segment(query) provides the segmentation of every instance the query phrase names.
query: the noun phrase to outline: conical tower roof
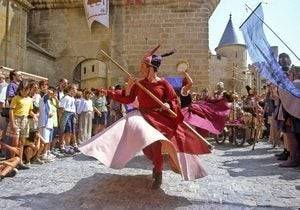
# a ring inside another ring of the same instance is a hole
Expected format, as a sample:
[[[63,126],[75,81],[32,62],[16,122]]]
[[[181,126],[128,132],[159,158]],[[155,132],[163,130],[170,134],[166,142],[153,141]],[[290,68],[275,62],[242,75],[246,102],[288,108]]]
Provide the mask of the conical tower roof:
[[[221,39],[218,45],[218,47],[224,46],[225,45],[238,44],[238,42],[236,34],[232,23],[232,18],[231,20],[232,15],[230,14],[229,20],[226,27]]]

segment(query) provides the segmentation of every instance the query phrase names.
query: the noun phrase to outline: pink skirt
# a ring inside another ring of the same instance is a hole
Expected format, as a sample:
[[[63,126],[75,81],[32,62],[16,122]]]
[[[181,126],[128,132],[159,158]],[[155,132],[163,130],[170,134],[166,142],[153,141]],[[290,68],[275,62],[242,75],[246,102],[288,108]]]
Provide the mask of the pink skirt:
[[[157,141],[162,141],[162,154],[168,154],[171,167],[174,172],[181,174],[184,180],[191,180],[203,177],[207,175],[201,164],[199,155],[183,153],[176,150],[176,146],[161,133],[147,122],[143,117],[139,111],[133,111],[122,118],[103,131],[94,136],[82,145],[79,148],[82,153],[95,158],[108,167],[116,169],[124,168],[128,162],[147,146]]]

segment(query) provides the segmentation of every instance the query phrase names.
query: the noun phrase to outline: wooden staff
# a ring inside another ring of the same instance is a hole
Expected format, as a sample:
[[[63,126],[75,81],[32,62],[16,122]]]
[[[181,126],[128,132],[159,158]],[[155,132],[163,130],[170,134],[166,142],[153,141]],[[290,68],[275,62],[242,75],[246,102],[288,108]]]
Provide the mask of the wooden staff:
[[[151,92],[146,88],[138,81],[135,81],[136,84],[146,93],[155,101],[161,106],[163,107],[164,105],[164,103]],[[203,137],[188,124],[184,121],[183,122],[186,126],[188,128],[200,139],[206,143],[209,147],[211,149],[214,147]],[[132,77],[132,75],[127,71],[119,64],[110,56],[105,52],[102,50],[101,49],[101,53],[105,55],[108,58],[120,69],[130,77]],[[165,110],[168,111],[173,117],[177,117],[177,115],[174,111],[169,108],[169,109]]]

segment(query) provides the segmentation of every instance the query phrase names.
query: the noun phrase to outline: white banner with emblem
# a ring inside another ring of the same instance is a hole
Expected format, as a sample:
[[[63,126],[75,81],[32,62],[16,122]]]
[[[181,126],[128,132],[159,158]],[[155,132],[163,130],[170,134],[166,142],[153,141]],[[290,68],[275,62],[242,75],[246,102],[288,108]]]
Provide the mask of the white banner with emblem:
[[[91,26],[94,21],[96,21],[102,24],[107,27],[109,27],[109,0],[83,0],[88,24],[90,30],[91,30]]]

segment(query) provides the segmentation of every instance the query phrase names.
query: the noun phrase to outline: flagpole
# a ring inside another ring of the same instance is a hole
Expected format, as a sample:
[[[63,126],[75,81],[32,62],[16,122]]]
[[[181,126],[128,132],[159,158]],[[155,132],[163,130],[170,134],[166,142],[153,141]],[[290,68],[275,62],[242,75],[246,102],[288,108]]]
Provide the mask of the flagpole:
[[[253,14],[261,20],[266,27],[282,42],[295,57],[300,61],[300,59],[292,49],[281,39],[277,33],[273,31],[271,27],[266,23],[265,23],[263,19],[256,14],[255,11],[262,3],[260,3],[253,11],[252,8],[245,3],[246,7],[252,11],[252,12],[249,16],[243,23],[239,28],[241,28],[245,22],[249,19],[249,17]]]
[[[151,92],[146,88],[138,81],[134,82],[146,93],[155,101],[161,106],[162,106],[165,104]],[[183,122],[187,128],[191,131],[199,138],[207,144],[207,145],[210,149],[214,147],[203,137],[188,124],[184,121]],[[129,76],[132,77],[132,75],[127,71],[118,63],[110,56],[105,52],[106,51],[101,50],[101,53],[111,60],[117,67]],[[174,111],[169,108],[169,109],[165,110],[167,111],[174,117],[178,116],[177,115]]]

